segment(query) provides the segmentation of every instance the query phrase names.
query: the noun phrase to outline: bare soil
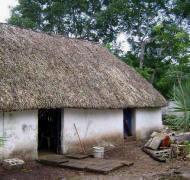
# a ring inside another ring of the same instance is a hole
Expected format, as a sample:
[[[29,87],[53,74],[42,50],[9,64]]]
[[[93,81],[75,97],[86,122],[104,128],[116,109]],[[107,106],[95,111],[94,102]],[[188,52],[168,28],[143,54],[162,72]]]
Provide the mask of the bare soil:
[[[190,161],[176,160],[176,159],[171,162],[163,163],[156,161],[150,157],[141,150],[142,144],[136,141],[132,141],[125,144],[125,146],[121,145],[105,152],[105,159],[114,159],[134,161],[134,165],[130,167],[124,167],[120,169],[116,170],[112,172],[108,175],[104,175],[103,177],[116,177],[117,180],[119,176],[122,179],[129,176],[138,176],[143,174],[156,173],[162,173],[171,171],[174,169],[178,169],[184,167],[190,167]],[[30,162],[26,162],[24,169],[7,171],[9,170],[0,169],[0,180],[57,180],[61,179],[61,180],[74,177],[85,179],[85,177],[99,177],[98,174],[80,171],[55,167],[47,166],[42,165],[34,161]]]

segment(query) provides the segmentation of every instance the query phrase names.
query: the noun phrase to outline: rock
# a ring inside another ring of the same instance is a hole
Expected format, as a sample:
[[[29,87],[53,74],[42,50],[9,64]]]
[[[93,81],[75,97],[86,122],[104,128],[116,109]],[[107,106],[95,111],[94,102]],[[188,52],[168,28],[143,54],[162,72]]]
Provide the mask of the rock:
[[[186,132],[188,133],[183,133],[173,136],[172,139],[173,140],[177,143],[179,144],[184,142],[185,141],[189,141],[190,143],[190,132]]]
[[[6,159],[2,161],[2,166],[3,168],[8,170],[15,169],[19,169],[23,168],[24,162],[24,161],[20,159],[15,158],[13,159]]]
[[[165,134],[153,132],[151,136],[153,138],[149,139],[149,140],[145,145],[145,147],[155,150],[157,150],[159,147],[162,141],[165,137],[166,135]]]
[[[150,137],[152,138],[158,135],[158,132],[153,132]]]
[[[145,147],[149,147],[150,143],[151,143],[153,138],[150,138],[146,143],[144,146]]]

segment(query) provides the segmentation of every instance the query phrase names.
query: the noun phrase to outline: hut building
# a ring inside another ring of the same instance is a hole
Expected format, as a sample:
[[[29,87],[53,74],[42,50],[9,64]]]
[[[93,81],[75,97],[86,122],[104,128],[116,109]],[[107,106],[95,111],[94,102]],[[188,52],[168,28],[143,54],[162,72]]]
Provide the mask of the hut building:
[[[125,134],[134,135],[138,138],[144,138],[150,130],[162,128],[161,107],[166,105],[166,101],[160,93],[154,89],[152,85],[143,78],[132,68],[127,65],[112,54],[104,47],[97,43],[63,37],[58,35],[51,35],[4,24],[0,24],[0,137],[5,137],[6,140],[3,147],[0,147],[0,158],[19,157],[26,159],[37,159],[39,150],[51,151],[57,153],[65,153],[70,152],[79,147],[78,142],[78,138],[74,127],[74,123],[81,138],[85,145],[106,142],[117,141],[122,138]]]

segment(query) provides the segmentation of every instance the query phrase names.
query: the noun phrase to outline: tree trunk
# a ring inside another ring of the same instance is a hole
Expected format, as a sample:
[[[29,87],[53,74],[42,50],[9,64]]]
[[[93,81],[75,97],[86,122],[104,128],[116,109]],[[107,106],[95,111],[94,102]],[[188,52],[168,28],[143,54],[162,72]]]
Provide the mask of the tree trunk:
[[[140,59],[139,68],[141,68],[142,70],[144,62],[145,48],[146,44],[146,40],[144,40],[143,42],[142,40],[141,46]]]
[[[155,67],[151,76],[150,83],[153,84],[156,72],[156,68]]]

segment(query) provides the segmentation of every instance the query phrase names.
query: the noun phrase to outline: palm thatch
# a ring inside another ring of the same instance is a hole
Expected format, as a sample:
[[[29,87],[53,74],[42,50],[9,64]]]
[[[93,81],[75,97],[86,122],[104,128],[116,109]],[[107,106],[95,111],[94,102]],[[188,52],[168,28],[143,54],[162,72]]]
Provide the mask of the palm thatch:
[[[113,55],[104,47],[99,44],[65,37],[56,35],[50,35],[20,28],[4,24],[0,24],[0,100],[0,110],[4,111],[34,109],[45,108],[61,108],[65,107],[80,108],[115,108],[138,107],[160,107],[166,104],[165,99],[144,79],[132,68],[128,66]]]

